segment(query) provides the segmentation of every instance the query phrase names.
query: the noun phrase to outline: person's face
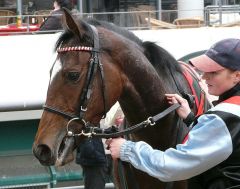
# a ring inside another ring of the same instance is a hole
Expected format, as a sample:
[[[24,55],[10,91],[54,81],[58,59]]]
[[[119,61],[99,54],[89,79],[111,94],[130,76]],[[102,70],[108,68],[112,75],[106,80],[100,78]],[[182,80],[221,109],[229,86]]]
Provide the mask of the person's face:
[[[53,4],[54,10],[60,9],[59,8],[59,6],[57,2],[55,0]]]
[[[219,71],[214,72],[210,72],[204,73],[203,74],[202,78],[205,80],[208,87],[208,93],[212,95],[218,96],[230,89],[238,83],[240,82],[240,71],[233,71],[228,69],[224,69]]]

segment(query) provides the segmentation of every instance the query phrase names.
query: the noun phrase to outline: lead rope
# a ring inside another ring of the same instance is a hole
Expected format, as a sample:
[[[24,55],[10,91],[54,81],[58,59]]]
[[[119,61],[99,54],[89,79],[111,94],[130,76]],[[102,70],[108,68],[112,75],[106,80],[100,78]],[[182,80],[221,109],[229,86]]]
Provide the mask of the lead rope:
[[[171,70],[169,68],[169,71],[172,77],[178,91],[181,95],[182,96],[184,96],[185,92],[182,90],[181,89],[179,86],[179,84],[173,74]],[[170,182],[167,182],[166,185],[165,189],[172,189],[174,184],[174,181]],[[177,143],[178,133],[179,135],[180,124],[177,124],[178,128],[177,126],[177,136],[176,141]]]
[[[118,166],[119,179],[120,181],[121,189],[128,189],[126,178],[124,172],[123,162],[119,159],[117,160],[118,164],[117,166]]]
[[[180,107],[180,104],[177,103],[172,105],[163,111],[156,115],[152,117],[149,117],[147,120],[143,121],[142,122],[127,128],[121,131],[119,131],[113,126],[109,129],[103,129],[98,127],[86,126],[84,132],[78,134],[74,134],[70,136],[79,136],[83,135],[91,137],[106,138],[106,139],[111,138],[121,137],[121,136],[130,134],[139,130],[145,128],[149,126],[154,126],[156,123],[158,121],[167,115],[175,110]]]
[[[127,175],[129,178],[129,180],[133,181],[134,189],[140,189],[138,184],[137,184],[135,175],[133,171],[132,166],[130,163],[126,163],[125,166],[129,166],[126,168],[129,168],[127,172],[128,173]],[[123,180],[121,181],[124,185],[124,189],[128,189],[126,176],[125,176],[124,172],[125,173],[123,162],[119,159],[118,158],[119,168],[120,169],[118,169],[121,175],[120,180]],[[127,126],[127,122],[125,118],[124,120],[124,124],[123,126],[125,130]],[[124,135],[124,138],[129,139],[130,139],[129,134],[128,135]]]

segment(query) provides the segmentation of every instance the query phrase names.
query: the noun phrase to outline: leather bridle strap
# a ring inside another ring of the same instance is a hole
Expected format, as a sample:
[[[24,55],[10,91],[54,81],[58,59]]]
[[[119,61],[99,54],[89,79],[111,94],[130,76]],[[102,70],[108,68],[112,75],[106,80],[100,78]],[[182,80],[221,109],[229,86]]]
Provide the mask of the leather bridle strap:
[[[103,102],[104,110],[104,114],[102,118],[105,118],[106,117],[107,109],[107,95],[106,91],[105,80],[103,66],[101,62],[101,59],[99,57],[99,53],[97,56],[97,60],[95,61],[98,61],[97,65],[98,65],[100,73],[102,84],[102,92]],[[95,27],[91,25],[89,26],[91,27],[94,38],[94,48],[99,49],[100,49],[99,42],[98,32],[96,28],[97,27]]]
[[[103,100],[104,112],[104,116],[103,114],[102,118],[103,120],[106,116],[108,104],[107,103],[107,95],[105,81],[103,66],[101,62],[101,59],[99,59],[99,65],[98,63],[101,78],[102,84],[102,94]]]
[[[77,116],[73,114],[65,112],[50,106],[44,105],[43,104],[43,109],[49,112],[51,112],[62,116],[66,118],[66,119],[70,119],[77,118]]]
[[[79,118],[81,119],[83,118],[85,113],[87,110],[87,105],[91,96],[92,92],[93,81],[96,73],[97,71],[98,66],[97,66],[99,63],[98,51],[92,51],[91,54],[91,56],[87,75],[84,87],[80,97],[80,109]],[[90,26],[89,28],[93,36],[94,42],[94,49],[99,49],[99,44],[98,33],[95,27],[94,26]]]

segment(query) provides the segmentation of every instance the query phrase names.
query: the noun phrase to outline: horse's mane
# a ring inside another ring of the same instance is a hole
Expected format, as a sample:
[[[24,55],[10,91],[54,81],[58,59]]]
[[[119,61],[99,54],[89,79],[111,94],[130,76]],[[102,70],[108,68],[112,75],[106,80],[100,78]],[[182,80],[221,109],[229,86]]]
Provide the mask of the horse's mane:
[[[167,73],[168,76],[169,74],[170,73],[181,72],[181,68],[174,57],[168,52],[164,49],[156,44],[148,41],[144,42],[135,35],[135,34],[128,30],[124,28],[118,26],[112,23],[97,20],[93,19],[89,19],[81,22],[87,23],[86,26],[89,24],[97,27],[99,26],[109,30],[118,34],[134,42],[138,45],[142,47],[144,50],[144,54],[152,65],[156,69],[158,73]],[[65,30],[65,32],[61,35],[56,44],[56,49],[63,43],[61,42],[67,41],[73,37],[75,37],[73,33],[67,30]],[[90,34],[86,34],[82,36],[80,40],[75,42],[77,43],[81,42],[82,45],[86,45],[93,44],[93,38]],[[90,27],[86,27],[85,29],[90,31]],[[92,32],[88,32],[86,33],[90,33]]]
[[[176,59],[167,51],[161,47],[156,44],[152,42],[146,41],[147,42],[143,42],[142,46],[143,46],[145,50],[144,54],[155,68],[156,70],[160,71],[160,72],[169,70],[172,74],[173,73],[177,71],[181,73],[182,71],[182,70]]]
[[[118,26],[114,24],[108,22],[95,20],[92,19],[87,22],[95,26],[100,26],[119,34],[143,47],[144,49],[144,53],[145,55],[153,66],[159,71],[159,70],[166,71],[166,69],[172,71],[177,71],[181,72],[181,69],[175,58],[168,52],[164,49],[156,44],[148,41],[144,42],[140,39],[133,33],[126,29]]]
[[[87,20],[87,23],[93,25],[97,27],[98,26],[100,26],[111,31],[121,35],[130,40],[135,42],[136,43],[141,46],[142,44],[142,40],[138,38],[135,34],[126,29],[122,27],[120,27],[112,23],[104,21],[94,20],[96,19],[90,19],[92,20]]]

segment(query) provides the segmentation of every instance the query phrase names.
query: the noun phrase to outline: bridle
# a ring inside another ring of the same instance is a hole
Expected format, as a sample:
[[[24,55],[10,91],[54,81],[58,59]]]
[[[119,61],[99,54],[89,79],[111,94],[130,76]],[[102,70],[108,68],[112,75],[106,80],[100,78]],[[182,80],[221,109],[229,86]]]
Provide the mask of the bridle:
[[[99,69],[101,77],[102,87],[102,92],[104,109],[104,113],[103,118],[106,116],[107,108],[106,93],[106,89],[104,79],[104,74],[103,67],[100,60],[99,55],[100,50],[99,49],[99,39],[97,30],[94,26],[90,25],[88,30],[90,30],[94,40],[93,43],[93,47],[80,46],[66,47],[60,47],[56,50],[58,54],[66,52],[75,51],[86,51],[91,53],[91,57],[90,57],[88,70],[86,78],[81,95],[80,96],[80,109],[79,114],[78,116],[74,114],[66,112],[63,111],[57,108],[50,105],[45,104],[43,107],[44,110],[60,115],[69,120],[66,127],[67,131],[67,136],[78,136],[82,135],[87,136],[90,134],[84,132],[88,125],[94,125],[83,119],[87,110],[87,106],[92,93],[92,91],[93,81],[96,75],[97,70]],[[83,127],[82,132],[77,134],[76,134],[69,130],[69,126],[72,121],[77,121],[82,123]],[[52,74],[52,70],[55,63],[54,63],[50,72],[50,76]]]
[[[94,39],[94,43],[93,47],[80,46],[66,47],[59,47],[57,50],[58,54],[65,52],[76,51],[86,51],[91,53],[91,57],[89,61],[89,66],[86,78],[82,92],[80,96],[80,107],[79,116],[71,113],[65,112],[57,108],[50,105],[45,104],[43,107],[44,110],[57,114],[69,120],[66,126],[67,133],[67,137],[83,136],[92,137],[92,136],[102,138],[106,138],[117,137],[129,134],[146,127],[155,125],[156,122],[175,110],[181,105],[177,104],[173,104],[162,112],[154,116],[150,117],[146,120],[121,131],[114,127],[113,126],[107,129],[103,129],[95,126],[91,123],[84,120],[84,116],[87,110],[87,106],[92,93],[92,87],[95,76],[99,67],[101,77],[102,87],[102,92],[104,108],[104,114],[103,118],[105,118],[107,112],[106,89],[104,80],[104,76],[103,67],[100,60],[99,55],[99,41],[97,29],[91,25],[88,27],[92,34]],[[82,131],[79,133],[74,133],[69,130],[69,126],[73,121],[77,121],[83,125]],[[53,69],[55,63],[54,63],[50,72],[50,76]]]

